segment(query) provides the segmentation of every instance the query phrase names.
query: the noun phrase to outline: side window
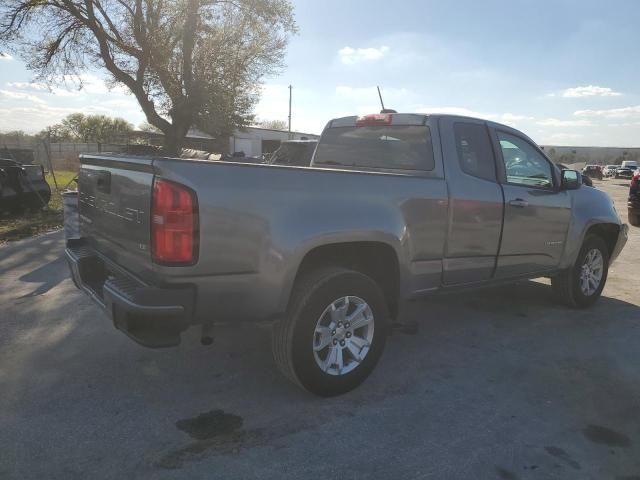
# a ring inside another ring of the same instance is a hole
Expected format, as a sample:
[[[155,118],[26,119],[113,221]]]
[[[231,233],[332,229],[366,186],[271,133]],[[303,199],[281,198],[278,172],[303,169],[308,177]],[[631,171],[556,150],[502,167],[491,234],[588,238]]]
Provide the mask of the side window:
[[[519,137],[502,132],[498,132],[498,139],[501,147],[507,180],[508,183],[530,187],[536,187],[551,188],[553,184],[552,168],[550,162],[543,156],[527,141]]]
[[[454,124],[454,134],[459,163],[462,171],[470,175],[492,181],[496,181],[495,164],[492,148],[486,127],[482,124],[458,122]]]

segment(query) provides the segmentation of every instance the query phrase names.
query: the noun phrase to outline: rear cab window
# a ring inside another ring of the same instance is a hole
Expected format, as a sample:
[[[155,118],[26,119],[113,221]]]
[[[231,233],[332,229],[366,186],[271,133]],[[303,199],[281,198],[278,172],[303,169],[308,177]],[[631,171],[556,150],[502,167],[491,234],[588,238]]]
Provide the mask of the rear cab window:
[[[483,124],[462,122],[456,122],[453,129],[459,164],[462,171],[469,175],[491,181],[496,182],[496,170],[494,157],[490,138],[486,126]]]
[[[377,118],[385,118],[385,121],[371,122],[358,120],[355,125],[347,126],[331,126],[325,129],[319,142],[315,154],[313,164],[320,166],[333,166],[369,169],[380,169],[418,171],[431,171],[435,169],[435,164],[430,127],[424,125],[391,124],[390,118],[383,115],[376,115]]]
[[[282,165],[301,166],[309,166],[315,147],[315,142],[302,142],[298,143],[285,143],[275,151],[269,163]]]

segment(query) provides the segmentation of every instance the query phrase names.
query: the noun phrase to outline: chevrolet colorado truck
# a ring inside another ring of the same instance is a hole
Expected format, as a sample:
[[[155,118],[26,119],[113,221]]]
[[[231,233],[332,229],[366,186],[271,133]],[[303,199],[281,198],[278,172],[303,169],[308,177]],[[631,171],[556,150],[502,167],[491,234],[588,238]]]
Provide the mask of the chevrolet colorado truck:
[[[578,171],[557,169],[531,139],[511,127],[484,120],[457,116],[387,113],[330,120],[322,134],[309,167],[233,163],[119,155],[82,155],[79,182],[79,207],[81,238],[68,241],[66,253],[74,282],[103,308],[117,328],[145,347],[177,346],[184,330],[198,324],[203,344],[211,343],[216,322],[272,321],[272,345],[276,363],[289,380],[322,397],[345,393],[360,384],[371,372],[381,356],[390,327],[406,320],[407,303],[422,296],[549,276],[556,296],[570,307],[588,307],[598,299],[605,285],[608,268],[626,243],[627,231],[607,194],[594,188],[582,188]]]

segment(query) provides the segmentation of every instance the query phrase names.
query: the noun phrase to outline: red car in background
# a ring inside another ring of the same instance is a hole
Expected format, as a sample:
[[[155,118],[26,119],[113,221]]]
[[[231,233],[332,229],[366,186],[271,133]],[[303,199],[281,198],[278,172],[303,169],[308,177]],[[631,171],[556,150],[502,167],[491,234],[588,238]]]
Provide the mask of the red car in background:
[[[628,220],[631,225],[636,226],[640,226],[640,169],[635,171],[631,181],[628,202]]]

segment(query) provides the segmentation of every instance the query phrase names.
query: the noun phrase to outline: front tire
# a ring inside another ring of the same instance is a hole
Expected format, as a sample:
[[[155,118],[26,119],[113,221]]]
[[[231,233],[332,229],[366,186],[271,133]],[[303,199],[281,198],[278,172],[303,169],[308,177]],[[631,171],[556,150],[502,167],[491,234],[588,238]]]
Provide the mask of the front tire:
[[[603,239],[596,235],[587,235],[573,267],[556,276],[551,279],[553,292],[556,300],[572,308],[586,308],[594,304],[599,298],[606,283],[608,273],[609,259],[608,249]]]
[[[355,388],[363,382],[373,370],[383,352],[389,323],[389,315],[384,295],[376,281],[361,273],[338,267],[328,267],[309,272],[296,282],[288,311],[285,317],[275,325],[273,335],[273,352],[277,365],[284,375],[304,389],[317,395],[327,397],[343,394]]]
[[[640,214],[634,213],[630,211],[628,211],[628,221],[630,225],[635,226],[640,226]]]

